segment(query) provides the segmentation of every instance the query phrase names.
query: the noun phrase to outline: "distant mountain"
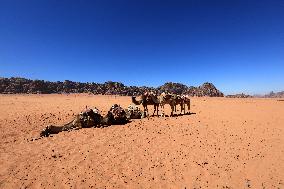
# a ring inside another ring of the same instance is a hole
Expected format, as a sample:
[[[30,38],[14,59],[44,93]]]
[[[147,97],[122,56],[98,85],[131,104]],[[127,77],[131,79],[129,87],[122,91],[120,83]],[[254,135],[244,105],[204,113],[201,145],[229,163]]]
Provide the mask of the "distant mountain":
[[[245,93],[243,93],[239,94],[229,95],[225,96],[228,98],[251,98],[254,96],[243,94]]]
[[[273,91],[268,94],[264,95],[265,98],[284,98],[284,91],[274,93]]]
[[[163,85],[158,87],[157,90],[161,92],[162,94],[162,92],[166,92],[178,94],[185,94],[187,92],[188,88],[186,85],[179,83],[168,82]]]
[[[168,92],[178,94],[186,94],[192,96],[203,96],[218,97],[222,97],[225,95],[220,91],[211,83],[205,83],[199,87],[187,86],[183,84],[179,83],[168,82],[163,85],[156,88],[150,87],[125,86],[123,83],[109,81],[101,84],[99,83],[90,82],[85,83],[69,81],[69,80],[53,82],[41,80],[33,80],[22,78],[17,77],[5,78],[0,78],[0,93],[5,94],[13,94],[22,93],[35,94],[39,93],[43,94],[60,93],[88,93],[108,95],[115,95],[130,96],[143,94],[146,91],[152,91],[158,94],[164,92]]]
[[[168,92],[178,94],[186,94],[192,96],[203,96],[218,97],[222,97],[225,95],[220,91],[211,83],[209,83],[207,82],[202,85],[198,87],[189,86],[191,87],[189,87],[183,84],[179,83],[168,82],[161,86],[156,89],[161,93],[162,92]]]

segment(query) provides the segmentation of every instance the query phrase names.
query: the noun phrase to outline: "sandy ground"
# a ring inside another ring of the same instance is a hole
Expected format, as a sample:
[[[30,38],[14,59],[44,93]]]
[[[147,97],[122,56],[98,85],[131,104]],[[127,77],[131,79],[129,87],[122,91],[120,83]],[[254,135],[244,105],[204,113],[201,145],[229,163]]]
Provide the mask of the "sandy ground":
[[[215,98],[193,98],[191,112],[196,114],[173,117],[153,117],[149,119],[135,120],[126,125],[118,125],[105,128],[93,128],[61,133],[50,137],[32,141],[31,139],[38,136],[40,131],[48,124],[62,124],[72,119],[73,115],[80,112],[87,105],[91,107],[96,106],[105,113],[113,103],[118,103],[125,107],[131,103],[131,97],[95,96],[85,94],[77,95],[0,95],[0,188],[188,188],[284,188],[284,102],[276,99],[237,99]],[[169,115],[169,106],[165,112]]]

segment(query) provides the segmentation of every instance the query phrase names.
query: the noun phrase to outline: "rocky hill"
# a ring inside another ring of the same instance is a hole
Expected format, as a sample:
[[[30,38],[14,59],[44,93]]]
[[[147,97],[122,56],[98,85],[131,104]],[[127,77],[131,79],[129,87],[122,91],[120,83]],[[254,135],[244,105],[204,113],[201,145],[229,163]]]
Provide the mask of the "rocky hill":
[[[269,98],[284,98],[284,91],[278,92],[276,92],[276,93],[272,91],[273,92],[269,92],[271,93],[265,95],[264,97]]]
[[[230,98],[252,98],[253,96],[242,93],[240,94],[228,95],[225,97]]]
[[[20,93],[35,94],[68,93],[88,93],[108,95],[121,95],[126,96],[139,95],[147,91],[152,91],[159,94],[163,92],[169,92],[179,94],[186,94],[192,96],[201,96],[220,97],[224,97],[223,93],[218,90],[212,83],[205,83],[198,87],[189,87],[185,85],[180,83],[176,83],[168,82],[163,85],[156,88],[143,86],[144,87],[130,86],[126,86],[119,82],[115,82],[109,81],[101,84],[92,82],[90,83],[75,82],[67,80],[63,82],[59,81],[55,82],[46,81],[42,80],[32,80],[23,78],[15,77],[9,78],[0,78],[0,93],[5,94],[13,94]]]
[[[218,97],[222,97],[225,95],[217,89],[212,83],[209,83],[207,82],[202,85],[198,87],[189,86],[191,87],[189,87],[185,85],[180,83],[176,83],[168,82],[161,86],[156,89],[161,93],[162,92],[168,92],[178,94],[186,94],[192,96],[203,96]]]

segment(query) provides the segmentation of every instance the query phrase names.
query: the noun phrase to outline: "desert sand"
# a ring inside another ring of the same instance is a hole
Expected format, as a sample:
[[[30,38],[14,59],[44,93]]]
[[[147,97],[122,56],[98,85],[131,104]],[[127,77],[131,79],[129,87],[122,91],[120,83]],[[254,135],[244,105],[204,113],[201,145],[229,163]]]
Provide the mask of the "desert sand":
[[[126,108],[131,102],[131,97],[99,96],[83,94],[74,94],[70,95],[0,95],[0,188],[163,188],[284,188],[284,101],[276,99],[237,99],[215,98],[192,98],[191,115],[172,117],[152,117],[140,120],[134,120],[130,123],[125,125],[117,125],[104,128],[88,128],[59,134],[37,140],[32,140],[39,136],[40,131],[48,124],[63,124],[70,120],[86,106],[99,108],[105,114],[112,104],[117,103]],[[170,113],[168,104],[166,114]]]

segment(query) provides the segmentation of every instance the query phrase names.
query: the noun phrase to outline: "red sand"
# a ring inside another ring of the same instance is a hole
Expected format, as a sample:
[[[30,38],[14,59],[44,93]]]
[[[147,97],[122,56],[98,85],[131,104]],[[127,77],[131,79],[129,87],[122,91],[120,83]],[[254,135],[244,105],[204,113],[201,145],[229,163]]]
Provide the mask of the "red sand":
[[[0,188],[163,188],[284,188],[284,135],[283,131],[284,123],[284,102],[276,99],[236,99],[214,98],[192,98],[192,112],[197,114],[163,118],[153,117],[149,119],[135,120],[126,125],[118,125],[105,128],[93,128],[61,133],[50,137],[32,141],[31,139],[38,136],[40,131],[48,124],[62,124],[72,119],[73,115],[78,113],[87,105],[91,107],[95,106],[102,110],[104,114],[114,102],[126,107],[131,103],[131,98],[127,97],[76,95],[0,95],[0,136],[1,140],[0,153]],[[167,114],[169,114],[169,108],[167,104]]]

